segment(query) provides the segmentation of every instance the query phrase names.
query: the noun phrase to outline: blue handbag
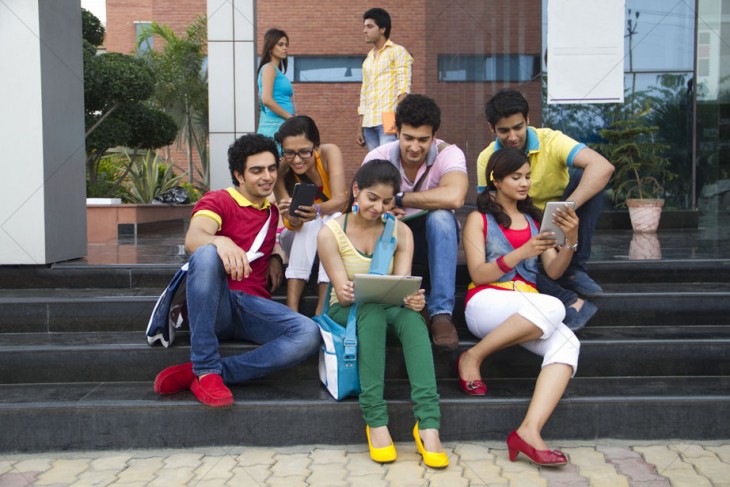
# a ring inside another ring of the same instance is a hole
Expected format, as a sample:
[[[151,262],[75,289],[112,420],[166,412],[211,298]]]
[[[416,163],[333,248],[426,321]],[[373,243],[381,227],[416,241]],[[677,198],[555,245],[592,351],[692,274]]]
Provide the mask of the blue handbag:
[[[319,372],[320,380],[334,398],[338,401],[350,396],[356,396],[360,394],[360,386],[357,359],[357,304],[353,304],[350,308],[346,327],[342,327],[327,315],[331,290],[331,283],[326,294],[327,298],[322,314],[312,318],[319,327],[323,342],[319,359]],[[396,242],[394,231],[397,222],[394,216],[386,214],[385,228],[375,247],[369,271],[372,274],[386,275],[395,250]]]

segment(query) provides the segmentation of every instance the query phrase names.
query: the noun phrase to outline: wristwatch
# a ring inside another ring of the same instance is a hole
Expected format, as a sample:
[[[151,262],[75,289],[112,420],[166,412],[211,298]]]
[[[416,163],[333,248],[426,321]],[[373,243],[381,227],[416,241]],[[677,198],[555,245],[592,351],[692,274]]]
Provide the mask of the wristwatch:
[[[567,249],[574,250],[572,251],[577,252],[578,248],[578,241],[577,241],[571,246],[567,245],[567,239],[566,242],[561,246]]]
[[[404,195],[404,193],[405,192],[401,191],[395,194],[395,203],[398,208],[403,208],[403,204],[402,199]]]

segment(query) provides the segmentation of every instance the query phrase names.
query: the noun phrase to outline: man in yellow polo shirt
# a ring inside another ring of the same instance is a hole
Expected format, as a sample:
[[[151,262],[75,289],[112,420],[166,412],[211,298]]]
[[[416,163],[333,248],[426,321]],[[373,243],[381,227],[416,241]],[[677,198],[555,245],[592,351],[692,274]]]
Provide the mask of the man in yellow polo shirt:
[[[487,122],[497,138],[480,155],[477,162],[478,180],[478,191],[483,191],[487,184],[486,167],[491,154],[504,147],[515,147],[525,152],[530,158],[532,184],[529,195],[538,207],[543,208],[548,201],[574,201],[580,220],[578,246],[570,265],[560,281],[553,281],[542,272],[538,277],[538,287],[541,292],[558,297],[566,306],[566,325],[575,330],[582,328],[596,311],[595,305],[578,297],[575,293],[588,297],[599,296],[604,290],[586,273],[586,264],[590,256],[592,236],[595,230],[602,207],[603,191],[614,170],[613,165],[601,155],[559,131],[546,128],[536,128],[529,126],[529,104],[521,93],[512,89],[504,89],[495,94],[486,104]]]

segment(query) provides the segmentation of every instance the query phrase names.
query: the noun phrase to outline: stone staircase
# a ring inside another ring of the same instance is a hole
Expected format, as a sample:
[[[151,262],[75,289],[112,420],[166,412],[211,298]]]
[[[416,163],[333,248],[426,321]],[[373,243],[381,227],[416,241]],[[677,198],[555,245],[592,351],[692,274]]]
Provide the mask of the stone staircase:
[[[152,307],[177,265],[97,266],[69,263],[46,267],[0,266],[0,452],[207,446],[218,445],[290,445],[304,443],[344,444],[364,442],[364,426],[356,399],[336,403],[318,383],[316,358],[262,380],[232,387],[236,402],[232,408],[217,410],[200,405],[189,392],[160,398],[152,390],[152,380],[163,367],[189,360],[188,335],[181,333],[172,348],[148,347],[143,333]],[[574,439],[617,438],[646,439],[716,439],[730,436],[730,260],[591,262],[590,272],[607,292],[595,301],[600,311],[579,335],[582,346],[578,373],[544,431],[545,438]],[[434,354],[442,411],[442,438],[446,440],[504,439],[524,416],[541,360],[518,347],[498,353],[486,361],[481,371],[490,391],[484,398],[467,397],[459,391],[454,363],[459,352]],[[396,441],[407,440],[413,424],[405,367],[398,343],[389,346],[386,389],[391,421],[390,428]],[[475,342],[463,323],[463,292],[457,299],[456,318],[463,350]],[[221,346],[224,355],[249,349],[254,345],[229,341]],[[315,303],[311,293],[303,302],[303,313],[312,313]],[[457,278],[463,291],[467,280],[466,269],[460,265]],[[274,297],[283,302],[283,292]]]

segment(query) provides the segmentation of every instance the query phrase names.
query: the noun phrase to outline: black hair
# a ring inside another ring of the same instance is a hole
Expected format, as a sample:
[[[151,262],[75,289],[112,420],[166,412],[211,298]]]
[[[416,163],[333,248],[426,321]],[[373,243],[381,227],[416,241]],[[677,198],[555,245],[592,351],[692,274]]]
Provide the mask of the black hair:
[[[501,181],[521,168],[525,163],[529,163],[529,157],[517,148],[503,148],[493,153],[488,162],[486,170],[487,187],[477,196],[477,208],[482,214],[491,213],[500,225],[508,229],[511,225],[511,219],[504,211],[503,206],[496,201],[492,191],[496,191],[495,181]],[[522,213],[526,213],[538,222],[542,217],[542,211],[533,204],[532,200],[529,196],[525,199],[517,202],[517,209]]]
[[[417,94],[409,94],[397,105],[395,117],[396,126],[399,132],[403,124],[406,124],[416,128],[426,125],[432,127],[432,133],[436,132],[440,126],[441,116],[441,110],[433,99],[423,95]]]
[[[485,111],[487,121],[493,128],[500,119],[509,117],[518,113],[522,113],[526,120],[530,109],[526,98],[518,91],[507,88],[499,91],[488,100]]]
[[[236,178],[235,173],[244,174],[248,157],[261,153],[269,152],[273,155],[278,167],[278,148],[275,142],[272,138],[259,134],[249,133],[251,134],[245,134],[238,138],[228,149],[228,159],[229,169],[234,186],[238,187],[240,183]]]
[[[363,21],[368,19],[372,19],[379,28],[385,28],[384,35],[385,39],[389,39],[390,35],[391,27],[391,19],[389,13],[385,10],[381,8],[372,8],[363,13]]]
[[[350,200],[345,211],[350,213],[355,200],[353,188],[355,183],[357,184],[359,191],[379,184],[389,185],[392,186],[394,194],[400,192],[401,176],[399,171],[389,160],[375,159],[365,163],[359,168],[354,177],[351,187]]]
[[[284,138],[292,136],[304,135],[308,140],[314,143],[315,147],[320,145],[320,136],[319,131],[314,121],[311,117],[304,115],[298,115],[289,118],[279,127],[278,131],[274,134],[274,138],[279,144],[283,144]]]
[[[271,27],[264,35],[262,52],[262,56],[257,70],[257,74],[261,71],[262,67],[271,61],[271,52],[280,39],[284,37],[289,41],[288,36],[285,31]],[[281,62],[281,70],[284,74],[287,70],[288,64],[288,59],[284,58]]]
[[[289,118],[282,124],[274,135],[274,139],[281,145],[283,150],[283,142],[286,137],[295,137],[303,134],[309,141],[313,143],[315,150],[320,144],[320,136],[319,131],[314,121],[311,117],[304,115],[298,115]],[[290,169],[284,174],[284,185],[290,195],[293,194],[294,187],[297,182],[294,171]],[[298,175],[302,183],[313,183],[305,174]]]

